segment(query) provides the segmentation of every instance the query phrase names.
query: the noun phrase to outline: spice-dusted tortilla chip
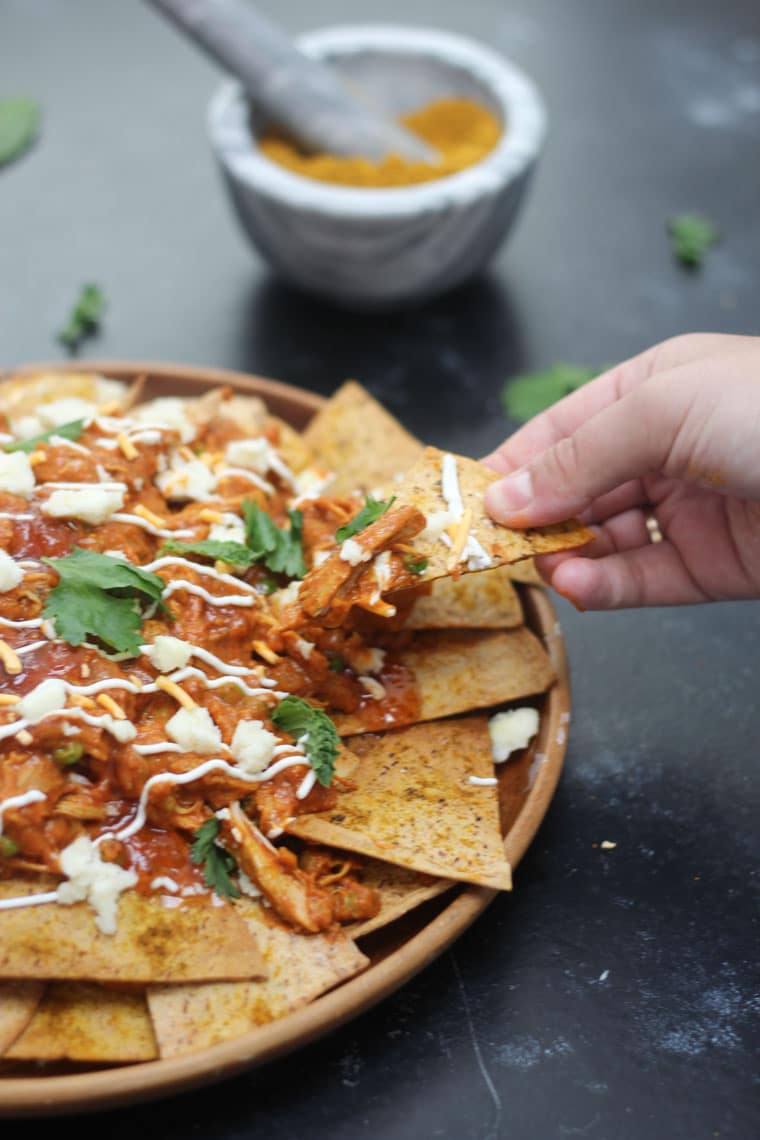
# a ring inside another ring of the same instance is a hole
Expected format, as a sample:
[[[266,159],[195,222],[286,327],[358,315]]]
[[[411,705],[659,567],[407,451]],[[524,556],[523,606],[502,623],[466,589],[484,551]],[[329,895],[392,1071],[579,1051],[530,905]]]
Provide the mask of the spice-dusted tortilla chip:
[[[97,1063],[133,1063],[155,1059],[158,1054],[144,994],[117,990],[90,983],[62,982],[48,984],[39,1007],[25,1030],[5,1053],[3,1059],[19,1061],[67,1061]]]
[[[511,877],[501,838],[496,787],[472,783],[469,778],[494,778],[487,716],[476,716],[458,720],[442,721],[355,739],[351,744],[361,761],[352,774],[354,789],[341,794],[335,807],[324,812],[298,816],[287,825],[287,832],[309,841],[354,851],[433,875],[509,890]]]
[[[317,413],[304,432],[303,440],[319,458],[320,462],[335,473],[327,489],[328,494],[345,495],[356,491],[367,492],[392,482],[417,460],[424,446],[416,439],[358,383],[349,380],[341,386]]]
[[[400,483],[385,486],[385,494],[395,496],[394,508],[413,505],[425,515],[428,526],[409,540],[410,558],[428,561],[418,574],[421,582],[457,572],[477,570],[515,562],[535,554],[560,551],[586,544],[594,537],[589,530],[573,520],[545,527],[515,530],[499,525],[486,513],[484,499],[485,489],[501,477],[474,460],[428,447]]]
[[[545,588],[547,584],[538,571],[535,562],[534,558],[528,558],[516,563],[509,565],[507,569],[509,576],[512,581],[539,586]]]
[[[124,399],[128,391],[128,386],[122,382],[91,373],[63,372],[40,372],[0,375],[0,411],[7,416],[10,422],[15,423],[28,416],[35,416],[42,406],[60,401],[70,401],[70,413],[65,417],[72,421],[82,414],[76,403],[80,401],[99,406]],[[53,425],[45,422],[39,430]]]
[[[170,982],[261,977],[267,973],[253,934],[231,904],[216,906],[207,898],[185,900],[179,907],[165,908],[159,896],[148,897],[127,891],[120,900],[118,925],[115,934],[103,934],[96,925],[94,913],[86,902],[66,906],[51,904],[0,910],[0,978],[67,979],[128,983]],[[0,881],[0,899],[37,892],[26,881]]]
[[[525,627],[508,631],[441,631],[419,633],[410,646],[396,655],[396,660],[409,669],[414,677],[416,700],[397,702],[391,688],[380,698],[367,696],[354,713],[333,713],[333,719],[341,736],[384,730],[390,727],[439,719],[480,708],[486,708],[545,691],[554,679],[554,672],[548,655],[535,635]]]
[[[240,905],[261,949],[268,973],[266,981],[149,987],[146,995],[162,1058],[193,1052],[238,1036],[258,1026],[284,1016],[364,969],[370,962],[347,936],[341,933],[304,936],[281,923],[255,900],[241,899]]]
[[[461,578],[440,578],[431,583],[428,593],[416,596],[403,623],[403,628],[411,630],[455,629],[504,629],[517,627],[523,624],[523,614],[521,602],[510,577],[511,567],[506,566],[462,576]],[[388,597],[388,601],[400,608],[408,602],[404,591]]]
[[[39,1004],[44,988],[44,981],[13,980],[0,983],[0,1057],[8,1049],[30,1022]]]
[[[485,511],[484,492],[499,476],[475,461],[428,447],[399,483],[386,485],[380,501],[367,501],[366,508],[375,513],[373,521],[351,532],[326,559],[311,567],[299,590],[299,603],[306,614],[332,626],[341,624],[349,607],[356,606],[391,617],[387,595],[444,577],[495,568],[540,553],[564,550],[588,543],[593,534],[574,520],[542,528],[514,530],[496,524]]]
[[[397,920],[417,907],[460,884],[452,880],[444,879],[375,859],[366,859],[362,873],[362,882],[376,891],[381,901],[381,906],[377,915],[343,927],[344,931],[354,939],[359,939]]]

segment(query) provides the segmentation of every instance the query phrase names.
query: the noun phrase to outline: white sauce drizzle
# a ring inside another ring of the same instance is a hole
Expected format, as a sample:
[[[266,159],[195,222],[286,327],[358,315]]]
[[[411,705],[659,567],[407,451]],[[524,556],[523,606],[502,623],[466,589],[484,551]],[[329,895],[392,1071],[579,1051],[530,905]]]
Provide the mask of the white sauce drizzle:
[[[111,515],[111,521],[123,522],[140,527],[156,537],[162,537],[179,538],[192,537],[195,532],[193,529],[173,529],[156,527],[147,520],[138,515],[122,512],[116,512]]]
[[[0,802],[0,835],[2,835],[3,829],[3,815],[8,809],[22,807],[32,803],[44,801],[47,797],[46,794],[38,790],[34,789],[8,798]]]
[[[225,605],[251,607],[255,602],[255,597],[237,594],[233,595],[214,595],[210,593],[201,586],[181,580],[177,580],[170,583],[163,592],[163,599],[166,600],[174,594],[181,591],[190,593],[200,597],[212,605],[221,606]]]

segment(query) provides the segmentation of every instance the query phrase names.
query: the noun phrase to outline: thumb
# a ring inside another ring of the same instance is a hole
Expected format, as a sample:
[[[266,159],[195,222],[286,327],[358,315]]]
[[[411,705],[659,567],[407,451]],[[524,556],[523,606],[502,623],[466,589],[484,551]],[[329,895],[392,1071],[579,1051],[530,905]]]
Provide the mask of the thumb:
[[[681,405],[682,384],[671,386],[667,374],[646,382],[592,416],[569,434],[541,452],[534,458],[488,488],[485,499],[487,510],[497,522],[518,527],[527,527],[555,523],[580,514],[598,497],[646,474],[663,470],[682,422]]]

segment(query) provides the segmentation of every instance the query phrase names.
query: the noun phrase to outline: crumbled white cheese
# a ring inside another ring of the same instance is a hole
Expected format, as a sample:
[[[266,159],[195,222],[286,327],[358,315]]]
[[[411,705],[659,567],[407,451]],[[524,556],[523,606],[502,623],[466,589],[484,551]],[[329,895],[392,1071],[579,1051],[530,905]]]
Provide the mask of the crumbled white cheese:
[[[236,516],[226,514],[222,522],[212,524],[209,530],[208,539],[213,541],[234,542],[245,546],[247,536],[244,521]]]
[[[113,513],[121,509],[124,504],[124,491],[120,489],[105,489],[93,483],[92,487],[67,490],[55,490],[41,506],[42,513],[51,517],[79,519],[92,525],[99,525],[107,521]]]
[[[365,550],[353,538],[348,538],[342,544],[340,552],[340,558],[353,566],[359,565],[360,563],[369,561],[372,557],[371,551]]]
[[[432,542],[437,541],[447,529],[457,521],[455,514],[449,510],[434,511],[426,517],[426,527],[421,531],[417,537],[422,540]]]
[[[34,411],[43,433],[49,431],[64,424],[79,420],[86,420],[95,415],[97,411],[97,406],[94,402],[77,397],[67,397],[39,405]]]
[[[491,742],[492,756],[495,763],[500,763],[506,760],[511,753],[526,746],[539,729],[539,713],[530,706],[498,713],[489,719],[489,731]]]
[[[28,455],[20,451],[7,453],[0,452],[0,491],[26,498],[30,497],[34,490],[35,484],[35,476]]]
[[[322,551],[315,551],[313,555],[313,566],[317,567],[323,564],[330,557],[332,552],[328,550]]]
[[[297,637],[295,644],[298,651],[305,660],[308,660],[315,647],[314,643],[300,637]]]
[[[272,446],[265,437],[235,440],[228,443],[225,452],[225,459],[228,464],[252,470],[264,476],[271,466]]]
[[[360,682],[368,695],[373,699],[382,700],[386,695],[386,691],[383,685],[373,677],[364,675],[357,677]]]
[[[271,600],[277,610],[279,610],[290,605],[295,605],[298,601],[301,581],[292,581],[288,586],[283,589],[275,591],[271,596]]]
[[[178,432],[182,443],[188,443],[195,437],[196,427],[188,417],[185,401],[177,397],[161,397],[152,400],[146,404],[138,406],[131,413],[139,422],[163,427]]]
[[[31,724],[36,724],[48,714],[61,709],[65,707],[67,700],[67,687],[61,679],[50,678],[43,681],[22,698],[16,706],[16,712]]]
[[[190,644],[178,638],[168,635],[157,635],[152,644],[142,647],[144,653],[159,672],[166,673],[182,668],[187,665],[192,656],[193,648]]]
[[[255,721],[240,721],[237,726],[231,742],[231,749],[232,755],[239,767],[247,773],[253,774],[265,770],[272,758],[275,746],[280,743],[276,736],[264,728],[262,720]]]
[[[155,483],[166,498],[172,501],[185,501],[189,500],[202,501],[211,497],[216,485],[216,476],[204,463],[196,459],[186,461],[175,455],[168,471],[155,475]]]
[[[56,894],[58,903],[66,905],[87,900],[96,912],[96,924],[103,933],[114,934],[117,927],[117,912],[119,896],[122,892],[135,886],[138,880],[137,874],[114,863],[105,862],[101,858],[99,850],[87,836],[81,835],[60,852],[60,867],[68,879],[58,886]]]
[[[0,550],[0,592],[6,592],[16,587],[23,579],[24,575],[24,571],[10,555],[4,550]]]
[[[209,754],[218,750],[222,742],[220,731],[205,708],[199,706],[191,709],[181,708],[166,723],[166,731],[170,738],[186,751],[201,754]]]
[[[313,468],[306,468],[298,473],[296,480],[296,488],[298,500],[306,500],[318,497],[333,479],[332,473],[327,472]]]
[[[112,735],[120,743],[125,743],[130,741],[135,738],[137,734],[137,730],[134,724],[128,719],[118,719],[106,714],[101,720],[101,726]]]
[[[369,674],[379,674],[382,670],[387,652],[382,649],[365,647],[354,648],[347,646],[343,653],[351,668],[358,673]]]

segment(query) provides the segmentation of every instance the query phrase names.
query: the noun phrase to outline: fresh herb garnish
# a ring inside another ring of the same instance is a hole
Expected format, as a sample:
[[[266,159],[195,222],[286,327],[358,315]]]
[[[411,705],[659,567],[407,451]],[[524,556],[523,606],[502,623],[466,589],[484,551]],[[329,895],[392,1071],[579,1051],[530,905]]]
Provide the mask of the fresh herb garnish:
[[[268,513],[251,500],[243,500],[242,507],[247,533],[247,543],[254,561],[260,561],[275,574],[283,574],[291,579],[302,579],[306,573],[302,547],[302,512],[295,510],[289,510],[290,528],[281,528],[276,525]]]
[[[430,560],[426,557],[416,559],[411,556],[406,556],[403,561],[405,568],[411,573],[419,575],[423,573],[427,568]]]
[[[31,453],[40,444],[48,441],[53,436],[59,436],[65,439],[75,441],[81,436],[85,423],[85,419],[79,419],[62,424],[48,431],[20,441],[16,441],[5,446],[3,450],[8,453],[19,451]]]
[[[543,371],[518,376],[507,382],[502,391],[501,397],[504,410],[509,417],[521,421],[526,421],[572,392],[599,374],[597,369],[561,362],[555,364]]]
[[[7,97],[0,99],[0,166],[11,161],[25,153],[33,144],[38,134],[41,115],[39,103],[27,97]]]
[[[309,763],[315,772],[319,783],[326,787],[331,783],[340,742],[333,720],[322,710],[314,707],[300,697],[289,695],[283,699],[272,714],[273,723],[297,740],[305,736],[304,746]]]
[[[364,506],[352,520],[337,530],[335,537],[337,543],[341,543],[345,540],[352,537],[363,530],[376,521],[388,510],[395,500],[395,495],[389,501],[375,500],[371,494],[367,494]]]
[[[338,654],[333,654],[328,656],[328,667],[330,671],[338,673],[345,671],[345,662],[342,656]]]
[[[164,544],[160,554],[172,553],[179,554],[193,554],[218,561],[222,561],[235,566],[248,567],[254,560],[254,555],[248,546],[237,542],[221,540],[205,540],[187,543],[174,539],[168,539]]]
[[[707,218],[695,213],[684,213],[671,219],[667,226],[674,255],[681,265],[690,269],[697,269],[701,267],[708,249],[718,241],[718,230]]]
[[[237,869],[237,863],[231,854],[215,842],[220,829],[220,822],[218,818],[212,817],[197,829],[193,836],[194,840],[191,849],[191,858],[193,862],[204,866],[204,882],[221,897],[229,899],[240,898],[240,891],[229,876]]]
[[[42,559],[58,572],[60,580],[47,596],[43,617],[52,620],[58,635],[73,646],[81,645],[90,634],[118,652],[140,653],[140,633],[142,622],[141,603],[157,603],[166,614],[170,613],[162,600],[162,593],[166,583],[162,578],[139,568],[122,559],[75,547],[72,553],[63,557]]]
[[[97,331],[101,323],[105,307],[105,295],[99,286],[95,284],[86,284],[82,288],[78,299],[71,312],[67,323],[58,335],[58,340],[73,353],[78,350],[83,340]]]

